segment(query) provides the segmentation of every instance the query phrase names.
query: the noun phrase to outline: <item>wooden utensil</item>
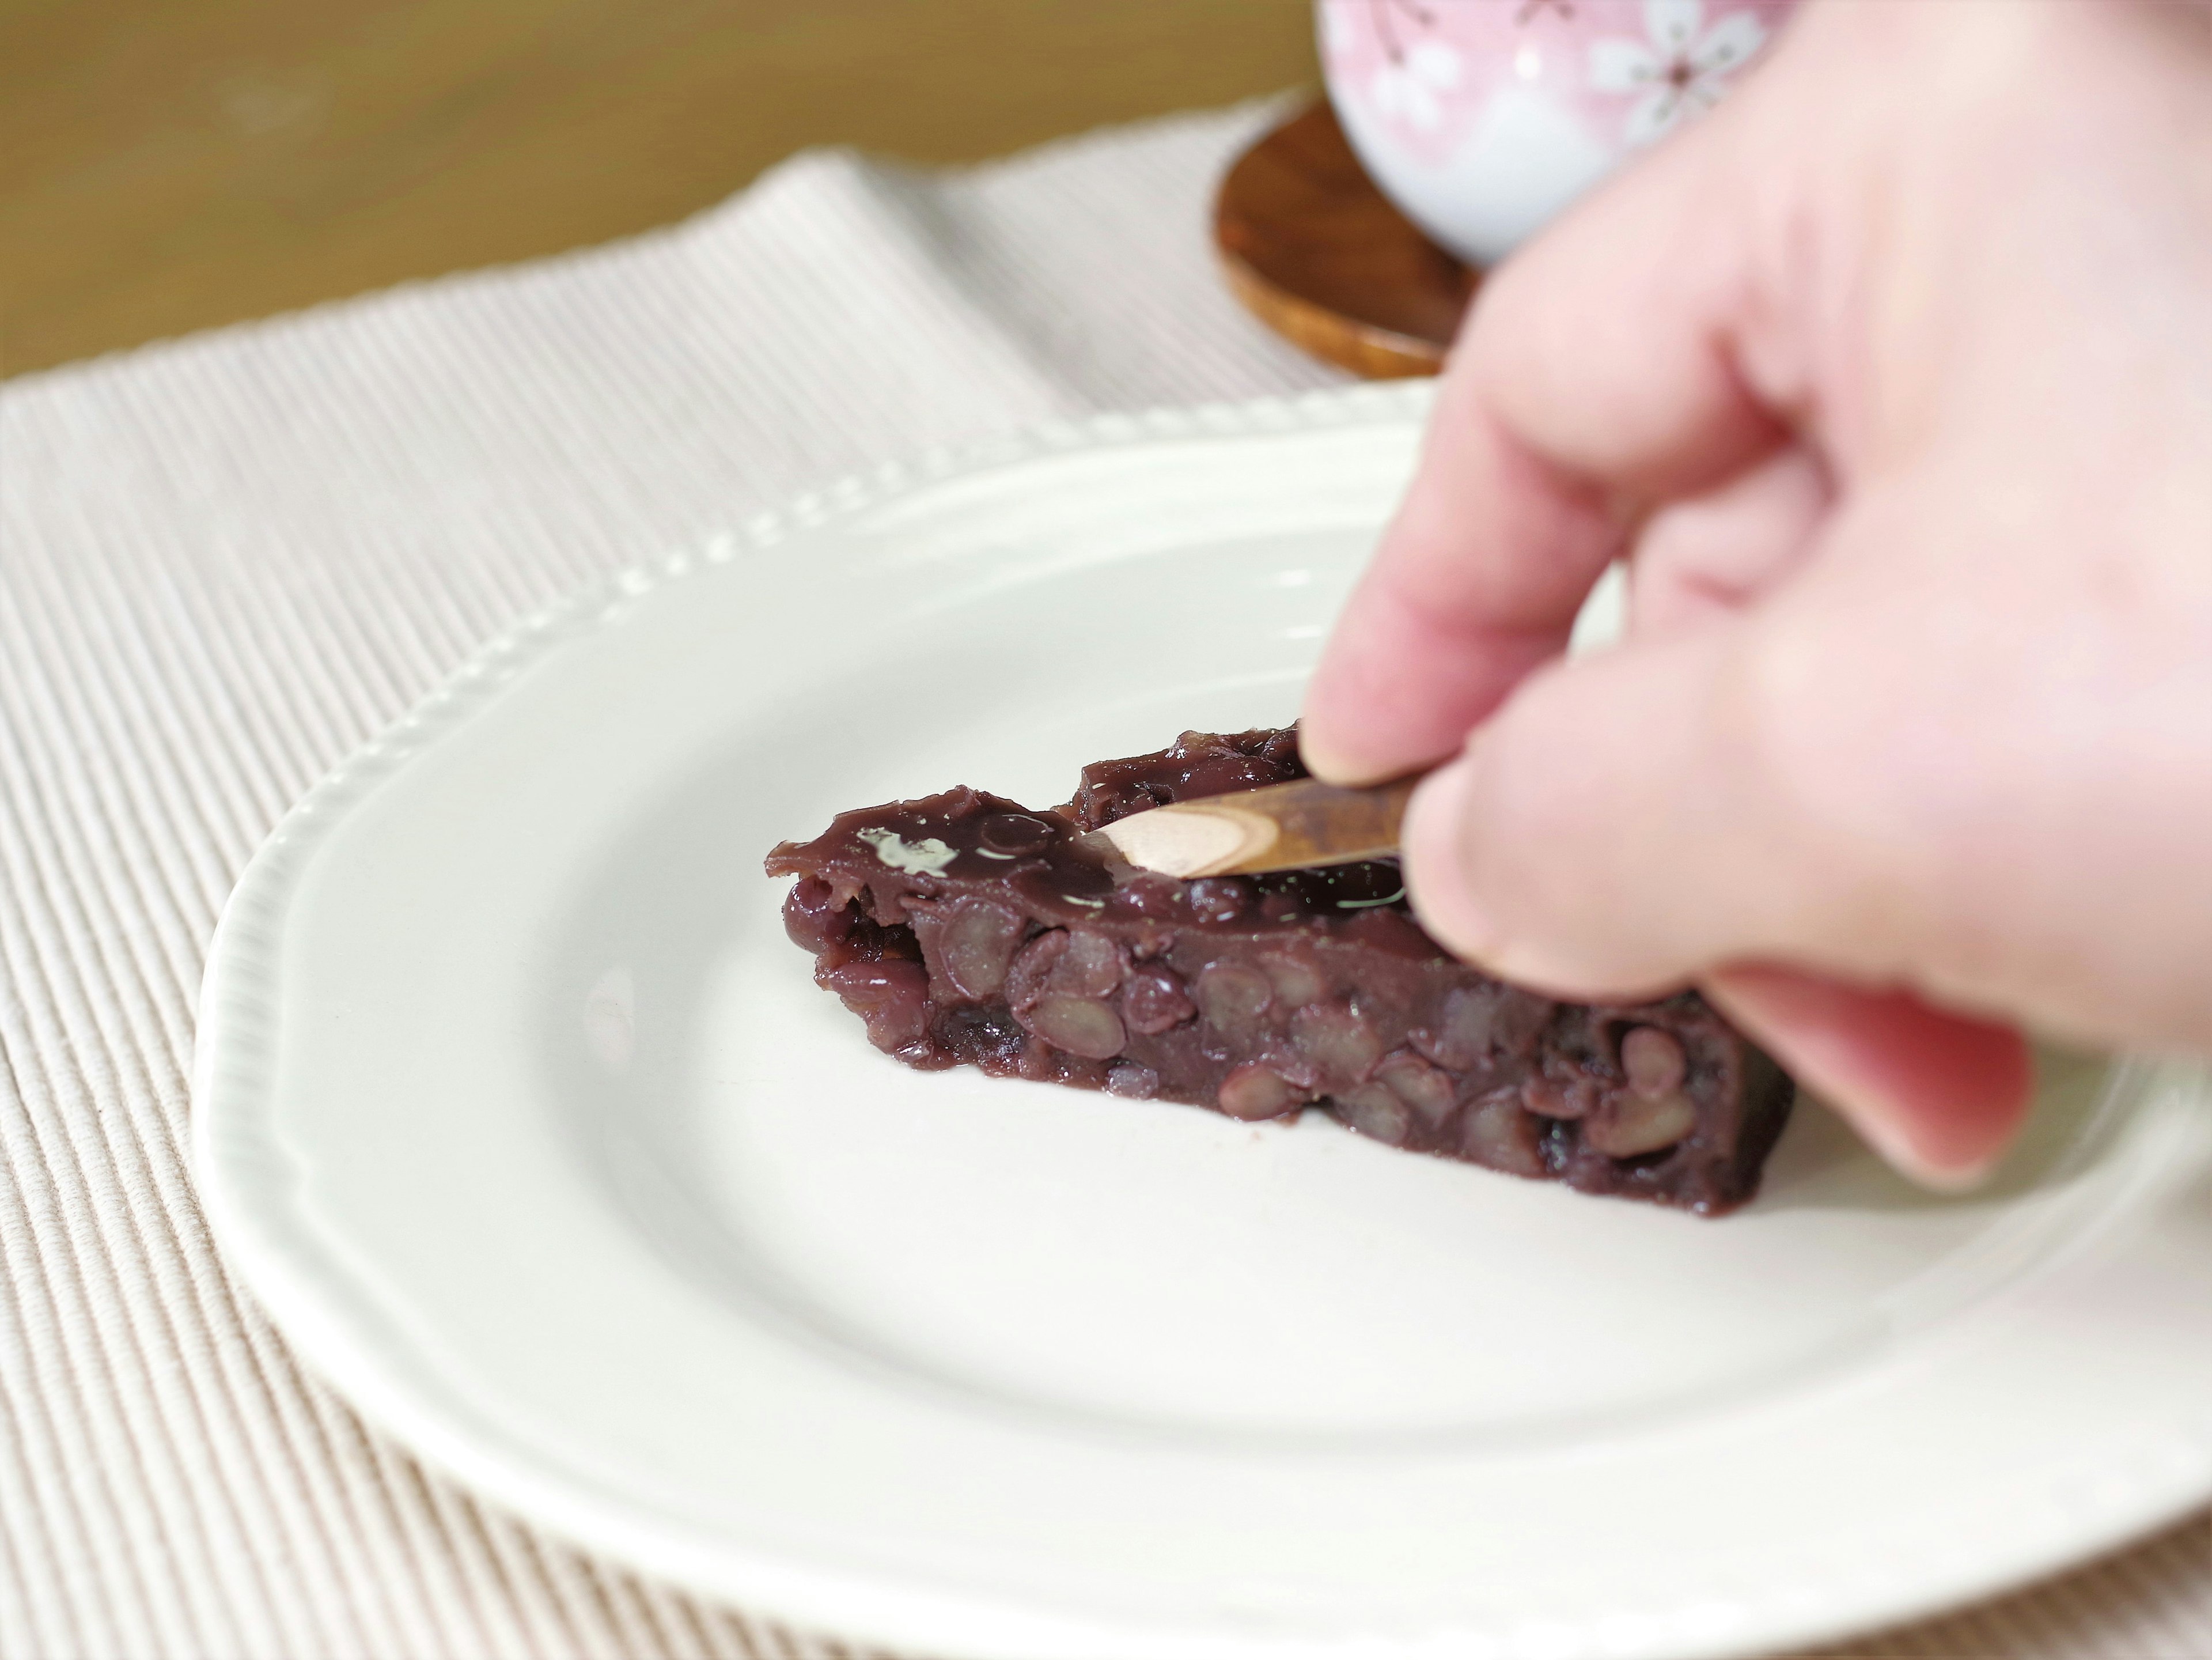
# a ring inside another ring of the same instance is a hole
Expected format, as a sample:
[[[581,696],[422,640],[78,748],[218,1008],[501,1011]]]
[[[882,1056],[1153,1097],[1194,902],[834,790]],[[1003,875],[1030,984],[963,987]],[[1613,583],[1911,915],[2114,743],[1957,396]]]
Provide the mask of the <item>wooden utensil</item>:
[[[1178,878],[1261,873],[1343,863],[1395,854],[1401,823],[1415,778],[1364,788],[1344,788],[1310,779],[1164,806],[1116,820],[1095,833],[1131,865]]]

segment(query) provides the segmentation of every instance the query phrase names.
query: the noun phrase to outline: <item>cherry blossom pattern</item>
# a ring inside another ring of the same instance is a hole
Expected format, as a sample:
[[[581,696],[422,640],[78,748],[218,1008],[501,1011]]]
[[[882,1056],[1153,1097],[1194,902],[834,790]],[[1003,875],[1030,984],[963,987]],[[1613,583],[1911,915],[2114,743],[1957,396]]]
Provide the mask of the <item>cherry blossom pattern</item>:
[[[1422,41],[1409,47],[1399,61],[1387,61],[1377,66],[1370,82],[1370,93],[1376,109],[1387,117],[1400,119],[1424,132],[1436,131],[1443,119],[1443,95],[1458,88],[1463,70],[1458,52],[1439,42]]]
[[[1649,42],[1612,37],[1591,44],[1589,82],[1595,91],[1617,94],[1640,94],[1628,113],[1623,139],[1632,149],[1649,145],[1686,119],[1712,106],[1725,91],[1729,76],[1753,56],[1764,42],[1766,32],[1756,15],[1741,9],[1720,17],[1709,29],[1705,27],[1703,0],[1645,0],[1644,14]]]
[[[1442,125],[1445,96],[1462,86],[1464,67],[1460,53],[1451,46],[1431,39],[1404,44],[1393,15],[1401,9],[1420,26],[1433,27],[1436,19],[1426,9],[1412,0],[1371,0],[1376,30],[1385,48],[1385,60],[1375,66],[1368,91],[1376,111],[1388,119],[1401,120],[1423,133],[1433,133]]]

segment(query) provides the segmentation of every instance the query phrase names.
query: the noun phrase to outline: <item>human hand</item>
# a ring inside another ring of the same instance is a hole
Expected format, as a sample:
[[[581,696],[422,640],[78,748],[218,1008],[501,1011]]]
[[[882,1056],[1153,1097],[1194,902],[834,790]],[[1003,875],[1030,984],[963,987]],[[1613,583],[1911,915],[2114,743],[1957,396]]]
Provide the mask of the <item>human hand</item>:
[[[2148,3],[1882,5],[1814,0],[1730,100],[1588,198],[1489,279],[1444,374],[1419,471],[1316,672],[1303,717],[1305,759],[1326,779],[1370,782],[1462,754],[1415,794],[1404,845],[1413,903],[1438,939],[1506,977],[1576,997],[1624,997],[1692,981],[1903,1169],[1939,1184],[1969,1181],[2000,1153],[2025,1109],[2030,1073],[2018,1023],[2091,1043],[2212,1050],[2212,6]],[[1614,557],[1631,559],[1631,632],[1620,648],[1567,666],[1557,660],[1580,600]]]

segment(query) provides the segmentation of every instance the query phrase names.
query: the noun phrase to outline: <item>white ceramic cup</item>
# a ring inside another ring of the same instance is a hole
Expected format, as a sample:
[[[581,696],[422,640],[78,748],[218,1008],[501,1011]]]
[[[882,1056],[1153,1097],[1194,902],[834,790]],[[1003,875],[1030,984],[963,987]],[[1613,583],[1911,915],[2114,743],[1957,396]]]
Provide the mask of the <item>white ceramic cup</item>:
[[[1622,161],[1712,104],[1772,39],[1796,0],[1316,0],[1316,18],[1328,91],[1346,135],[1376,185],[1437,242],[1475,265],[1492,265]]]

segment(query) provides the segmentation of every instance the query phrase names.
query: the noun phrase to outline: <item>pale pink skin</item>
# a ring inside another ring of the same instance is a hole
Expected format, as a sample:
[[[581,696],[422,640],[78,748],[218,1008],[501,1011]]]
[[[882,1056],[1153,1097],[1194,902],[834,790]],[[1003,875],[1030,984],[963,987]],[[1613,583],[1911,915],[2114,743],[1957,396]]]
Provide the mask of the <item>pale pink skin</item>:
[[[2017,1128],[2031,1080],[2020,1025],[2094,1043],[2212,1053],[2212,5],[2127,0],[1869,4],[1815,0],[1729,100],[1603,185],[1492,276],[1450,360],[1419,472],[1311,682],[1304,736],[1309,764],[1337,781],[1376,780],[1460,756],[1416,794],[1406,842],[1412,895],[1431,929],[1474,961],[1540,988],[1610,998],[1693,981],[1910,1173],[1957,1184],[1984,1171]],[[1579,602],[1611,558],[1632,559],[1630,641],[1570,667],[1556,660]]]
[[[1579,122],[1601,145],[1620,154],[1639,149],[1662,131],[1709,106],[1771,40],[1796,0],[1320,0],[1321,46],[1334,96],[1364,104],[1405,153],[1426,163],[1443,161],[1474,126],[1497,91],[1508,85],[1539,88]]]

